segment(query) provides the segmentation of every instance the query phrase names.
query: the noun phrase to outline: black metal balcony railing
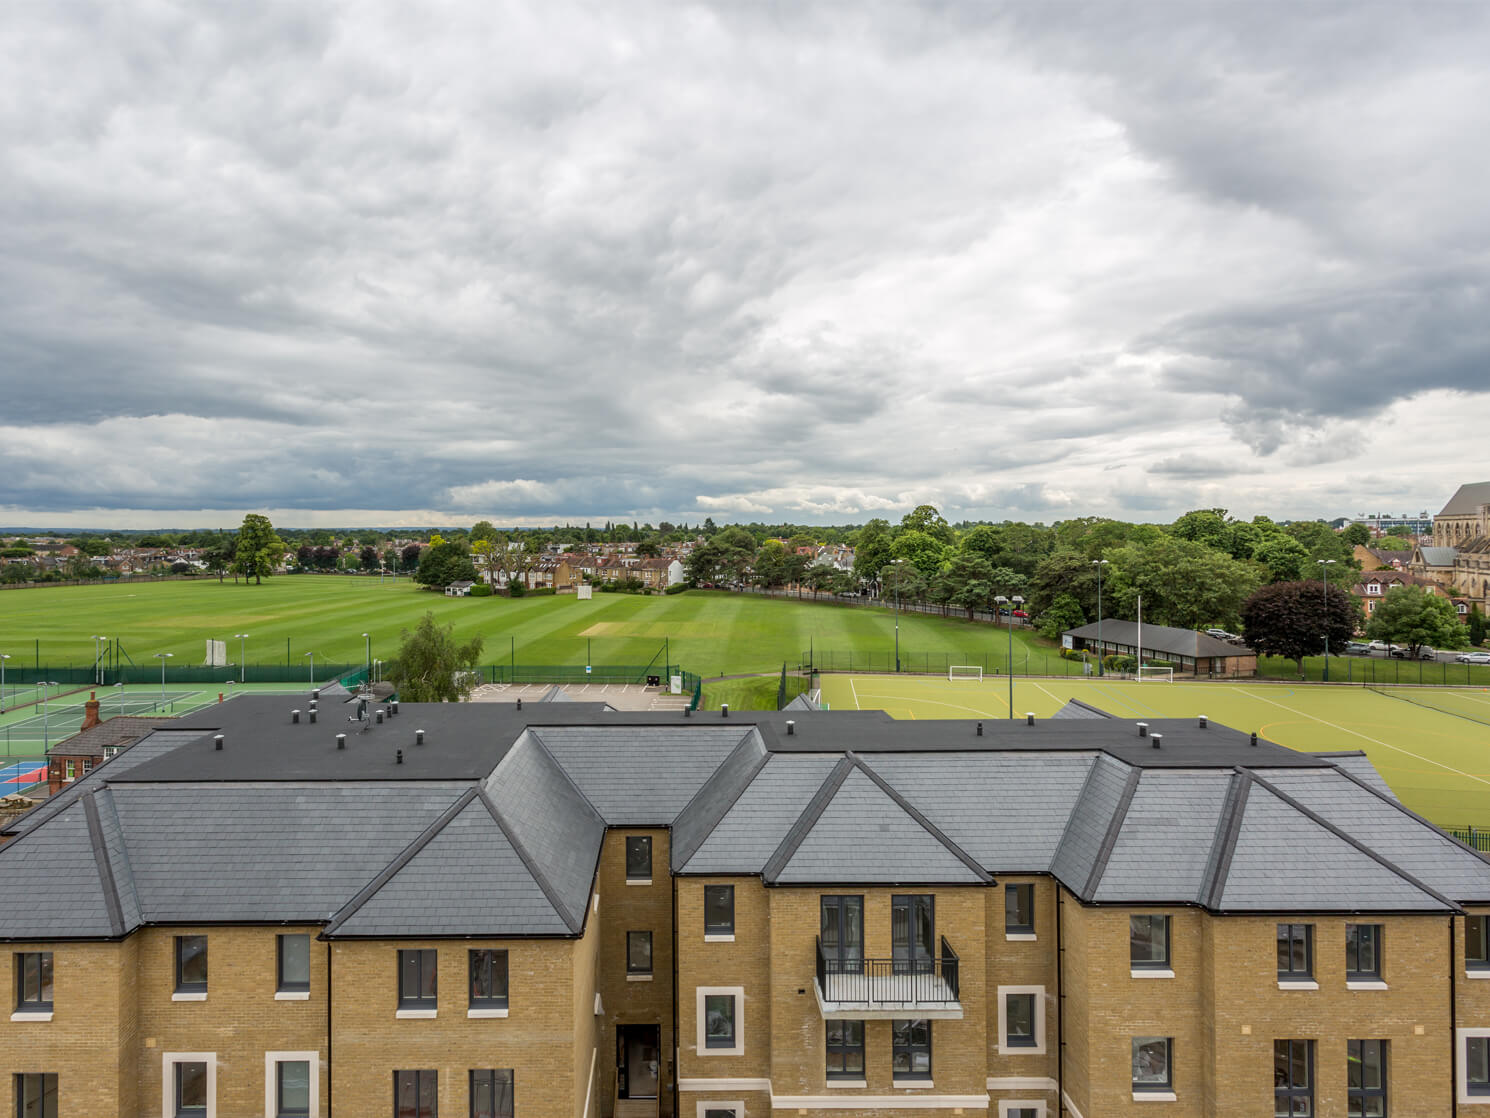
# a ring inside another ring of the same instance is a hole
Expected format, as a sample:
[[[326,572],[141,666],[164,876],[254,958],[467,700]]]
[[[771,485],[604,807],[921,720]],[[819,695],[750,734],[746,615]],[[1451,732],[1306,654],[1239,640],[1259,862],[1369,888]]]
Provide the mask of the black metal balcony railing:
[[[959,1002],[959,961],[944,935],[940,940],[940,956],[914,959],[844,959],[825,953],[820,936],[816,942],[818,987],[825,1002],[859,1004],[872,1007],[880,1004],[893,1006],[942,1005]]]

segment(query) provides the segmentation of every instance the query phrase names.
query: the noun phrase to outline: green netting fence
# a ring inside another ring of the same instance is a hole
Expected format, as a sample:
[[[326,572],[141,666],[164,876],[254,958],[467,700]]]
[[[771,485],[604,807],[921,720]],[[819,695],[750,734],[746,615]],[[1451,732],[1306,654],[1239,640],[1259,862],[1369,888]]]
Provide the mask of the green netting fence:
[[[166,684],[221,684],[231,680],[246,683],[324,684],[334,680],[352,680],[357,683],[366,678],[366,666],[361,664],[324,663],[318,661],[312,669],[306,662],[298,665],[270,664],[211,666],[166,666],[164,677]],[[7,667],[5,678],[7,687],[39,684],[44,682],[76,687],[160,683],[163,674],[157,662],[123,666],[98,670],[92,667]]]
[[[1477,851],[1484,853],[1490,853],[1490,827],[1478,827],[1472,825],[1464,827],[1444,827],[1445,831]]]
[[[777,710],[782,710],[795,698],[811,689],[811,670],[793,669],[783,662],[777,694]]]

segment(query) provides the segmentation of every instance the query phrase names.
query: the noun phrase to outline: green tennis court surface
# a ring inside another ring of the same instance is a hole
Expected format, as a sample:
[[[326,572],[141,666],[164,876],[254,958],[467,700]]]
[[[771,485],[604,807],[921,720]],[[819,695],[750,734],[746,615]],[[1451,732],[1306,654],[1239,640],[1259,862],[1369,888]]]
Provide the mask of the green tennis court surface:
[[[1444,826],[1490,826],[1490,689],[1356,688],[1312,685],[1152,682],[1016,678],[1013,713],[1049,717],[1073,697],[1124,720],[1208,716],[1211,720],[1302,751],[1359,750],[1365,752],[1405,805]],[[831,709],[883,709],[897,719],[1009,717],[1008,677],[988,677],[980,682],[950,682],[944,678],[823,674],[822,698]]]

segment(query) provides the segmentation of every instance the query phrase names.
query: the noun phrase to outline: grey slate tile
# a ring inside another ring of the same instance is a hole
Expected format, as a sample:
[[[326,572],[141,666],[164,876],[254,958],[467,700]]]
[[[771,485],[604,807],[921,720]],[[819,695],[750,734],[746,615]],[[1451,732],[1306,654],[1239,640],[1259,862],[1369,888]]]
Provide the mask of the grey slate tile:
[[[679,872],[701,874],[759,873],[838,761],[842,754],[774,754]]]
[[[1093,898],[1098,902],[1136,901],[1157,899],[1195,901],[1202,887],[1218,820],[1232,775],[1225,771],[1144,770]]]
[[[676,872],[685,865],[732,806],[769,758],[760,734],[752,728],[674,819],[670,848],[672,867]]]
[[[16,939],[43,939],[77,937],[108,938],[112,933],[107,902],[82,803],[74,803],[55,815],[45,827],[39,827],[8,844],[0,861],[0,888],[11,901],[0,907],[0,937]]]
[[[1084,786],[1074,803],[1051,864],[1051,872],[1066,886],[1079,894],[1083,892],[1100,851],[1131,771],[1130,767],[1102,753],[1095,758]]]

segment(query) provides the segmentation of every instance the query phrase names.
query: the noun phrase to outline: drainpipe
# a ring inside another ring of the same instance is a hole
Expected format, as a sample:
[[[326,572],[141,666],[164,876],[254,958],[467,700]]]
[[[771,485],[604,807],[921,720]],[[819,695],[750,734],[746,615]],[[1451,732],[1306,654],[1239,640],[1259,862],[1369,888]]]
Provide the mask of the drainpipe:
[[[327,1072],[326,1076],[327,1086],[327,1118],[331,1118],[333,1102],[332,1077],[332,943],[328,939],[326,943],[327,949],[327,1036],[326,1040],[327,1062]]]
[[[1064,970],[1063,917],[1064,901],[1060,883],[1056,880],[1057,900],[1056,941],[1057,951],[1057,1011],[1058,1015],[1057,1028],[1057,1104],[1056,1115],[1065,1114],[1064,1071]]]
[[[1449,1031],[1451,1040],[1450,1065],[1450,1073],[1452,1108],[1452,1115],[1457,1118],[1459,1112],[1457,1066],[1458,1061],[1457,1042],[1457,996],[1456,992],[1457,944],[1455,917],[1451,915],[1448,921],[1449,929],[1449,955],[1450,1027]]]
[[[679,1062],[680,1050],[678,1032],[678,984],[679,980],[678,965],[678,917],[677,876],[669,872],[672,888],[672,1009],[671,1023],[673,1059],[671,1080],[672,1112],[675,1118],[679,1118]],[[671,847],[673,832],[669,830],[669,862],[671,858]]]

